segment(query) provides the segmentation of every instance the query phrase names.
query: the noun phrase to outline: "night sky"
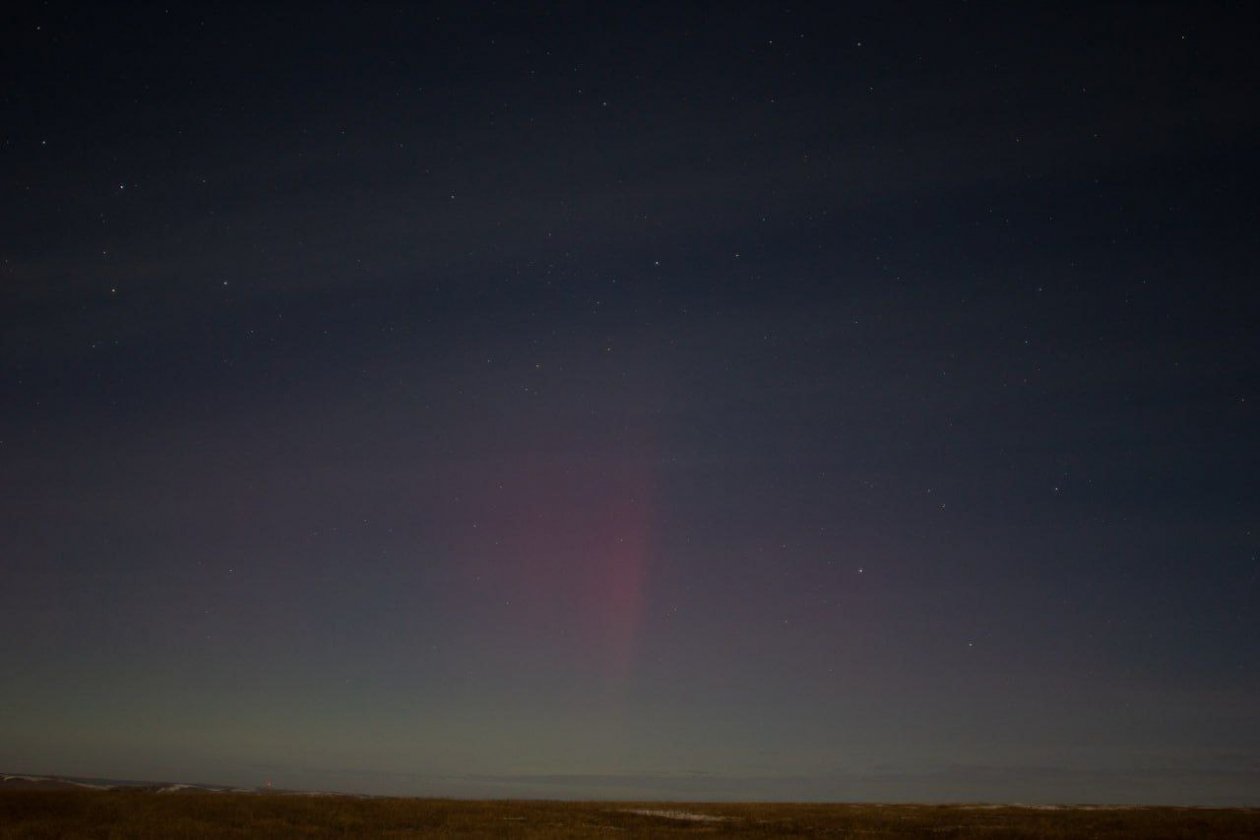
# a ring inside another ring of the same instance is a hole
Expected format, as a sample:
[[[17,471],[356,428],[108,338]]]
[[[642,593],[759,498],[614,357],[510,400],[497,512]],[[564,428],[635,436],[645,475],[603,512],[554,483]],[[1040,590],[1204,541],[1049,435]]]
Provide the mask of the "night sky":
[[[1257,228],[1260,69],[1246,4],[470,4],[34,5],[5,19],[0,58],[0,770],[416,795],[1260,804],[1260,303]]]

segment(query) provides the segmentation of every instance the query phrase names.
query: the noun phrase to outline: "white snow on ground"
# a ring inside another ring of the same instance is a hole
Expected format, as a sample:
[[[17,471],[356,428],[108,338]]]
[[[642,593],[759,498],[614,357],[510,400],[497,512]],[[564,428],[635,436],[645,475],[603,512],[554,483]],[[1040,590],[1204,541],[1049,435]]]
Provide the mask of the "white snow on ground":
[[[714,822],[725,821],[727,817],[675,810],[629,809],[623,812],[646,816],[651,816],[677,820],[701,822]]]

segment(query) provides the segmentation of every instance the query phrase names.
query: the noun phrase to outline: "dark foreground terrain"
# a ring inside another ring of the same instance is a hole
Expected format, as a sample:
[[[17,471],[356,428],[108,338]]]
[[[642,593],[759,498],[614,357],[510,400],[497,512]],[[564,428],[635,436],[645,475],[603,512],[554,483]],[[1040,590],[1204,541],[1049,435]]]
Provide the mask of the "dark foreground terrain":
[[[712,836],[716,837],[987,838],[1142,838],[1146,840],[1260,837],[1260,809],[1216,810],[1171,808],[1061,809],[979,806],[619,803],[508,801],[470,801],[235,793],[63,790],[0,790],[0,838],[268,838],[360,837],[387,838],[535,838]]]

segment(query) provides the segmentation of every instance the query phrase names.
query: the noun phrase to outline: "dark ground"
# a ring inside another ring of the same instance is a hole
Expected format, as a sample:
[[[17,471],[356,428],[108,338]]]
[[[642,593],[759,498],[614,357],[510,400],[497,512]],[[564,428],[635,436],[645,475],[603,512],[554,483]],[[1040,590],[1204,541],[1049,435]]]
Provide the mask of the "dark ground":
[[[1141,838],[1153,840],[1260,837],[1260,809],[1126,808],[1080,807],[1065,808],[947,805],[719,804],[510,801],[469,801],[331,796],[68,790],[4,790],[0,790],[0,840],[43,838],[288,838],[341,837],[534,838],[711,836],[715,837],[1010,838]]]

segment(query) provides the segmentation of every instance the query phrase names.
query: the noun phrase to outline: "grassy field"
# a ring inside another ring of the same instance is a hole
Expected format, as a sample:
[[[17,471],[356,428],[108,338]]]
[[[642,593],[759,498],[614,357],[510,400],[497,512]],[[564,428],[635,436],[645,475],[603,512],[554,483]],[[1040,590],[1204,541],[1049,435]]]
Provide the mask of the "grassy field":
[[[1260,809],[1218,810],[1166,808],[1114,809],[1043,809],[1000,807],[871,805],[615,803],[511,801],[465,801],[420,799],[128,791],[27,791],[0,791],[0,840],[95,838],[174,840],[178,838],[551,838],[699,836],[749,838],[794,837],[911,838],[1104,838],[1203,840],[1260,837]]]

